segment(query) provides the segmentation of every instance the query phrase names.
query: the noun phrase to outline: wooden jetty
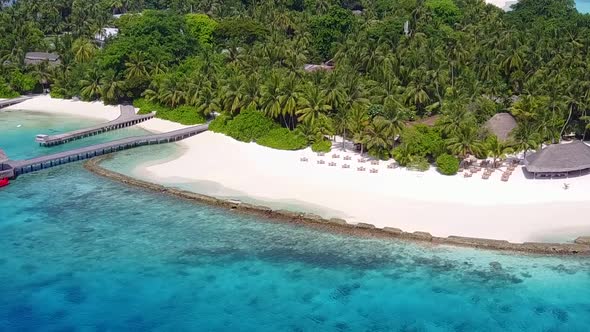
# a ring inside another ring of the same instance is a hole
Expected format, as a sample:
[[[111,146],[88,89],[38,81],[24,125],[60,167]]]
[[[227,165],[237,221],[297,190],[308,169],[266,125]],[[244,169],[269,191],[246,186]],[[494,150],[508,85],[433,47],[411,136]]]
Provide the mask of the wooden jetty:
[[[133,106],[120,106],[120,113],[119,117],[111,121],[105,123],[90,127],[56,135],[45,135],[41,134],[36,136],[36,141],[43,146],[52,146],[66,143],[75,140],[109,131],[123,128],[131,126],[147,120],[153,118],[155,114],[153,113],[141,115],[135,113],[135,110]]]
[[[17,104],[23,102],[32,98],[32,96],[22,96],[20,97],[14,98],[0,101],[0,109],[3,108]]]
[[[68,151],[47,155],[25,160],[10,160],[0,161],[0,178],[7,177],[13,179],[20,175],[45,169],[72,162],[74,162],[118,151],[146,145],[160,144],[178,141],[198,134],[208,130],[208,124],[195,126],[181,129],[165,133],[155,134],[125,138],[113,141],[75,149]]]

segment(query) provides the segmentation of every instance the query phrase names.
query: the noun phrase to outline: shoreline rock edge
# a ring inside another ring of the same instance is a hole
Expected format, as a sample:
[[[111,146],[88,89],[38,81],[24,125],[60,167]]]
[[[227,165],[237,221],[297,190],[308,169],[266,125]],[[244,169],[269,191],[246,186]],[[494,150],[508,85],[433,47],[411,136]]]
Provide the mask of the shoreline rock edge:
[[[84,161],[84,168],[97,175],[131,186],[152,191],[163,193],[191,201],[218,207],[222,207],[234,212],[256,215],[272,221],[279,221],[304,225],[319,229],[356,236],[398,239],[417,243],[433,245],[447,245],[489,250],[548,255],[585,255],[590,256],[590,236],[580,236],[572,243],[539,243],[535,242],[513,243],[503,240],[498,240],[458,236],[440,237],[433,236],[426,232],[405,232],[397,228],[388,227],[378,228],[371,224],[366,223],[352,224],[343,219],[337,218],[326,219],[314,214],[280,209],[274,210],[268,207],[246,203],[230,199],[221,199],[180,189],[172,188],[138,179],[106,169],[99,164],[103,161],[112,158],[112,155],[103,155]]]

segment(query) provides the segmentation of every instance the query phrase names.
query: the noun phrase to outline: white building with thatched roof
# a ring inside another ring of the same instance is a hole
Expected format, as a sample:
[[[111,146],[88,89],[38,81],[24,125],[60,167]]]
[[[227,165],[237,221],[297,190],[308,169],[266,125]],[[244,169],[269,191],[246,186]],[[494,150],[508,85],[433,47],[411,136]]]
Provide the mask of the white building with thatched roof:
[[[517,126],[517,122],[511,114],[507,113],[497,113],[491,118],[486,122],[485,127],[492,133],[497,136],[500,141],[508,141],[512,132]]]
[[[590,147],[581,141],[575,141],[570,143],[556,144],[549,145],[541,150],[527,156],[525,160],[525,167],[528,172],[533,174],[535,178],[554,177],[566,177],[570,175],[580,175],[590,170]]]

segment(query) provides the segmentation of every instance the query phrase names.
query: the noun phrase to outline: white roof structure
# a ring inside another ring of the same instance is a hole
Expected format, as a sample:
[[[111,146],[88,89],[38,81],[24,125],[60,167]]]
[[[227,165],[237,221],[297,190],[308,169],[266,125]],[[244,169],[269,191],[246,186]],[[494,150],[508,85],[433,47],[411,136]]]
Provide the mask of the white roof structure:
[[[511,9],[510,7],[518,2],[518,0],[485,0],[486,4],[491,4],[496,6],[505,11],[510,11]]]
[[[95,35],[94,38],[95,40],[103,42],[107,39],[117,35],[119,33],[119,29],[115,28],[102,28],[100,32]]]

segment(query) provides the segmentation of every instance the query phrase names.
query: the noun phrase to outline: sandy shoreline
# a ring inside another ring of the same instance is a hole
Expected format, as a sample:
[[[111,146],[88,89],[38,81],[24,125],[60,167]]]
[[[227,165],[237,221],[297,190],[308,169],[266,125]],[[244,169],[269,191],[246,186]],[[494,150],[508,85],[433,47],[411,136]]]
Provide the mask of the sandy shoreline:
[[[563,180],[528,180],[519,168],[508,183],[500,182],[500,172],[495,173],[489,180],[482,180],[479,175],[466,179],[461,176],[443,177],[433,169],[423,173],[400,169],[390,170],[384,162],[378,166],[366,165],[367,172],[356,172],[358,155],[348,152],[352,156],[351,169],[341,169],[342,159],[319,158],[309,150],[293,152],[272,150],[253,144],[241,143],[223,135],[207,132],[182,142],[187,149],[183,155],[175,160],[145,168],[142,176],[170,183],[178,182],[181,177],[186,181],[212,181],[234,191],[245,193],[259,200],[272,202],[279,200],[290,200],[315,204],[340,213],[336,215],[321,215],[325,217],[340,217],[352,222],[365,222],[381,227],[397,227],[409,232],[425,231],[437,236],[455,235],[507,240],[513,242],[540,241],[561,242],[572,241],[578,236],[590,233],[590,224],[581,217],[589,210],[584,189],[590,188],[590,177],[568,179],[570,190],[562,190]],[[367,170],[374,167],[380,172],[372,175]],[[316,159],[324,159],[327,164],[317,165]],[[329,161],[336,161],[337,167],[326,166]],[[302,163],[299,159],[304,155],[310,160]],[[343,158],[344,153],[337,152]]]
[[[378,227],[397,227],[409,232],[424,231],[442,237],[452,235],[506,240],[513,242],[541,241],[546,242],[572,242],[577,236],[590,235],[590,223],[584,217],[590,210],[587,190],[590,186],[590,176],[560,180],[528,180],[519,167],[507,183],[500,181],[500,172],[495,172],[489,180],[481,180],[481,173],[470,178],[442,176],[433,169],[423,173],[397,169],[388,169],[384,161],[377,166],[364,164],[368,171],[356,172],[358,154],[336,151],[342,157],[334,160],[328,155],[321,158],[308,149],[301,151],[279,151],[256,145],[239,142],[220,134],[207,132],[182,141],[183,153],[176,159],[159,164],[138,167],[142,176],[163,184],[185,182],[187,186],[199,191],[198,183],[205,181],[216,184],[229,192],[239,192],[260,201],[268,201],[271,208],[277,201],[295,201],[324,208],[331,215],[321,215],[326,218],[339,217],[354,223],[362,222],[373,224]],[[90,116],[107,120],[118,115],[118,108],[97,103],[74,102],[38,97],[11,108],[83,116]],[[140,127],[153,132],[170,131],[184,126],[164,120],[154,119],[142,123]],[[341,169],[346,154],[351,155],[350,169]],[[570,189],[563,190],[563,182],[570,183]],[[320,158],[327,163],[321,166],[315,162]],[[369,173],[370,168],[378,168],[378,174]],[[326,165],[332,161],[337,162],[336,168]],[[300,157],[307,157],[309,162],[301,162]]]

